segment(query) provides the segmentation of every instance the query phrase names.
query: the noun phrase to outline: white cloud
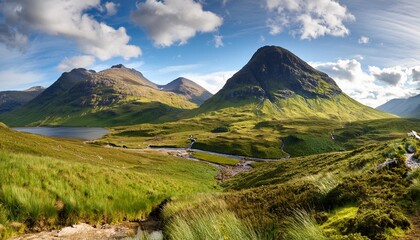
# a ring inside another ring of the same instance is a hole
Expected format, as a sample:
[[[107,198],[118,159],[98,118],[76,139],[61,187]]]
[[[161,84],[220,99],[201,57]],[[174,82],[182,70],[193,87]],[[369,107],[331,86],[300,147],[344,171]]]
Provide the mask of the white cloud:
[[[45,33],[50,35],[66,37],[73,40],[77,43],[80,50],[87,54],[93,55],[102,60],[106,60],[118,56],[128,59],[132,57],[138,57],[141,53],[140,47],[128,44],[130,37],[128,36],[124,27],[115,29],[102,22],[96,21],[93,17],[86,13],[87,10],[95,8],[100,9],[100,0],[69,1],[65,0],[4,0],[0,5],[0,11],[4,16],[4,22],[8,28],[14,30],[18,33],[27,37],[30,33],[37,32]]]
[[[223,36],[219,35],[215,35],[214,38],[215,47],[217,48],[225,46],[224,45],[223,40]]]
[[[369,37],[363,36],[361,36],[358,41],[359,44],[368,44],[370,40]]]
[[[66,58],[59,64],[57,68],[59,71],[66,72],[73,70],[71,69],[80,68],[85,68],[94,64],[95,62],[95,58],[94,56],[86,55],[84,56],[77,56],[70,58]]]
[[[28,37],[3,23],[2,25],[0,22],[0,42],[11,48],[16,48],[20,50],[21,51],[25,50],[25,48],[28,42]]]
[[[408,74],[407,73],[407,69],[403,69],[401,66],[397,66],[389,68],[380,69],[380,68],[373,66],[369,66],[369,70],[372,76],[374,76],[376,80],[380,81],[393,86],[404,84],[407,79]]]
[[[344,92],[353,98],[367,105],[374,107],[378,106],[394,98],[405,98],[420,93],[419,89],[416,89],[415,75],[412,69],[417,69],[398,66],[387,68],[381,68],[373,66],[368,66],[368,71],[364,71],[360,62],[355,59],[349,59],[345,60],[338,60],[337,62],[315,63],[311,63],[312,66],[330,75],[337,83]]]
[[[116,14],[117,12],[118,4],[116,4],[113,2],[106,2],[104,6],[105,6],[106,12],[108,16],[112,16]]]
[[[188,74],[184,74],[184,77],[192,80],[203,87],[210,92],[214,94],[218,92],[224,85],[228,79],[232,77],[236,72],[237,71],[219,71],[221,72],[216,72],[204,74],[196,74],[192,73]]]
[[[16,90],[22,90],[35,85],[43,80],[44,76],[42,74],[34,72],[22,72],[18,70],[14,69],[10,69],[8,70],[0,71],[0,91],[9,90],[13,89]]]
[[[222,25],[223,19],[210,11],[204,11],[201,4],[192,0],[165,0],[161,1],[153,0],[145,0],[147,1],[137,3],[137,9],[131,15],[133,22],[145,29],[148,35],[153,41],[156,46],[167,47],[177,43],[181,45],[186,44],[189,39],[195,36],[197,32],[212,32]]]
[[[169,73],[180,72],[190,70],[196,68],[200,66],[200,64],[187,64],[185,65],[175,65],[169,66],[162,68],[159,69],[158,72],[163,73]]]
[[[337,1],[331,0],[266,0],[266,6],[272,16],[267,21],[267,25],[270,30],[270,34],[275,35],[280,33],[286,28],[290,29],[291,33],[299,35],[301,39],[313,39],[327,35],[338,36],[342,37],[347,35],[351,32],[343,23],[347,21],[354,21],[355,17],[350,13],[348,12],[346,7],[342,5]]]

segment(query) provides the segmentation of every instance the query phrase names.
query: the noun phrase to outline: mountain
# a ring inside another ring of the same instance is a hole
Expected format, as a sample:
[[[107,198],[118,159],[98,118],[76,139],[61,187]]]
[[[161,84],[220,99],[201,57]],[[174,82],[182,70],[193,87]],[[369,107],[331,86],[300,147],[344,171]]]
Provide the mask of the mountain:
[[[335,119],[344,121],[396,117],[363,105],[343,93],[334,80],[324,73],[318,71],[289,51],[283,48],[275,46],[266,46],[257,50],[250,60],[242,69],[229,79],[220,91],[200,106],[199,112],[217,111],[228,108],[252,109],[259,116],[268,116],[282,119],[311,118]]]
[[[46,89],[40,86],[36,86],[23,91],[4,91],[0,92],[0,114],[11,111],[25,104],[36,97]]]
[[[172,92],[183,95],[190,101],[199,105],[203,103],[208,99],[214,95],[212,94],[202,87],[194,82],[188,79],[181,77],[172,81],[166,85],[160,86],[161,89],[167,91]]]
[[[174,93],[160,90],[157,85],[148,80],[138,71],[127,68],[122,65],[117,65],[100,72],[83,69],[75,69],[70,72],[63,73],[58,80],[37,97],[21,108],[0,116],[0,120],[11,126],[38,125],[108,126],[123,125],[146,122],[155,122],[169,114],[177,113],[183,110],[197,107],[197,105],[187,100],[184,96]]]
[[[420,93],[419,95],[411,97],[407,99],[393,99],[382,105],[376,108],[376,109],[394,114],[403,117],[420,118]]]

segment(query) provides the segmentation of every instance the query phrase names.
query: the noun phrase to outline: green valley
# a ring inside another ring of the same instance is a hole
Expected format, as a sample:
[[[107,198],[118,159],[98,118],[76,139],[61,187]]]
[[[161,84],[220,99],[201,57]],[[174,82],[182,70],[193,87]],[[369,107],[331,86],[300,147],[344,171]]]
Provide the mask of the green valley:
[[[213,96],[199,85],[185,78],[179,78],[166,85],[157,85],[145,78],[140,72],[118,65],[100,72],[78,69],[65,73],[49,88],[22,107],[1,115],[0,120],[11,126],[87,126],[106,127],[109,133],[101,138],[89,141],[47,137],[14,131],[4,124],[0,125],[0,235],[2,239],[29,233],[36,238],[51,230],[83,223],[102,229],[114,224],[135,223],[139,228],[129,236],[138,239],[233,239],[237,240],[302,239],[364,240],[369,239],[417,239],[419,226],[418,219],[420,208],[420,141],[414,130],[419,130],[420,119],[403,118],[368,107],[347,96],[328,75],[317,70],[286,49],[274,46],[266,46],[259,49],[242,69],[231,77],[220,91]]]

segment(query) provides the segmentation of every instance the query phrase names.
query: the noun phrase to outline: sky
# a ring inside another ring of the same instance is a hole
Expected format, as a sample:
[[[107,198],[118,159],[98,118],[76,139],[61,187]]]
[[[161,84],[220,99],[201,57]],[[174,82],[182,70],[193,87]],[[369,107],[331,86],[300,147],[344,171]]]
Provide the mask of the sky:
[[[362,103],[374,107],[394,98],[406,98],[420,93],[420,13],[420,1],[402,0],[220,0],[0,0],[0,90],[22,90],[39,85],[47,87],[57,80],[63,72],[76,68],[85,68],[100,71],[120,63],[140,71],[150,80],[158,84],[165,84],[181,76],[191,79],[215,94],[232,75],[243,67],[258,48],[267,45],[280,46],[289,50],[314,67],[330,75],[345,93]]]

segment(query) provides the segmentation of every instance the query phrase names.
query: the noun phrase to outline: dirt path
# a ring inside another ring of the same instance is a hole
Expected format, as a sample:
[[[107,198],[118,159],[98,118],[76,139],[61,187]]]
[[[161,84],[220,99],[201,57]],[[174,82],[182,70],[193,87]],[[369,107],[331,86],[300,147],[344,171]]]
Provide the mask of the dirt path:
[[[412,224],[411,229],[412,229],[409,233],[404,236],[400,238],[397,239],[402,240],[419,240],[420,238],[420,217],[417,213],[417,215],[409,216],[409,219]]]
[[[99,240],[130,239],[134,239],[131,237],[135,237],[137,231],[135,230],[139,227],[138,223],[124,223],[117,225],[105,225],[97,227],[92,226],[85,223],[79,224],[64,228],[60,230],[40,232],[41,233],[34,233],[21,235],[10,239],[17,240],[35,240],[39,239],[48,240]]]

